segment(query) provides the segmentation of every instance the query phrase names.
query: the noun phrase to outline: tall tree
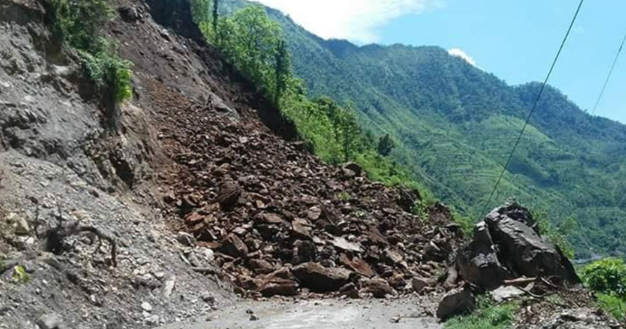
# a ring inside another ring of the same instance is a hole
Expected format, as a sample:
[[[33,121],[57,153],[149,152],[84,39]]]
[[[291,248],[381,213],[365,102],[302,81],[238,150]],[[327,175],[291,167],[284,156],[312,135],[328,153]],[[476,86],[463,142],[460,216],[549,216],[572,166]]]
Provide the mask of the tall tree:
[[[213,35],[216,36],[218,35],[218,31],[219,13],[219,4],[220,0],[213,0],[212,22],[213,30]]]
[[[289,82],[291,66],[289,52],[287,48],[286,42],[282,39],[280,39],[277,44],[277,48],[275,54],[275,83],[274,104],[279,105],[280,100]]]

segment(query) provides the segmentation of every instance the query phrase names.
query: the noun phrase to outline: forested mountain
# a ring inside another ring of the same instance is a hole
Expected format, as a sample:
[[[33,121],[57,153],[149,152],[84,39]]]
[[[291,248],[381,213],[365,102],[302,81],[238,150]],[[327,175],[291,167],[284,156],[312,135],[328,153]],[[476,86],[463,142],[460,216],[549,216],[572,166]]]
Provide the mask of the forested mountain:
[[[616,122],[587,114],[554,87],[547,88],[504,178],[491,203],[485,204],[541,87],[539,83],[512,86],[438,47],[428,46],[416,47],[401,45],[384,46],[376,45],[357,46],[345,40],[324,40],[308,32],[278,11],[268,8],[269,15],[282,25],[291,54],[296,75],[303,79],[310,96],[327,95],[338,101],[354,101],[361,123],[376,135],[390,134],[399,145],[390,156],[408,167],[416,179],[424,183],[440,198],[475,218],[510,197],[537,208],[545,208],[552,216],[554,225],[558,227],[569,217],[575,217],[580,225],[570,237],[580,258],[594,253],[626,253],[626,243],[621,238],[626,232],[626,179],[626,126]],[[227,12],[246,3],[241,0],[225,0],[223,10]]]

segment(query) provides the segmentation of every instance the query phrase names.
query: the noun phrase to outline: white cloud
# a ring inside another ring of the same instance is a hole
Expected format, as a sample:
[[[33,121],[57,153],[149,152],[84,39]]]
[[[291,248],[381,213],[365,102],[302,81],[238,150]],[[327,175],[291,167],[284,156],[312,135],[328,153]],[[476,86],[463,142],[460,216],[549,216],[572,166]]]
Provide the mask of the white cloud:
[[[466,52],[459,48],[452,48],[448,50],[448,53],[452,56],[458,57],[464,60],[473,66],[477,66],[475,61],[474,58],[467,54]]]
[[[359,43],[369,43],[379,41],[378,30],[391,20],[405,15],[418,14],[428,9],[443,7],[443,0],[254,0],[269,6],[278,9],[291,16],[291,18],[306,29],[323,38],[347,39]]]

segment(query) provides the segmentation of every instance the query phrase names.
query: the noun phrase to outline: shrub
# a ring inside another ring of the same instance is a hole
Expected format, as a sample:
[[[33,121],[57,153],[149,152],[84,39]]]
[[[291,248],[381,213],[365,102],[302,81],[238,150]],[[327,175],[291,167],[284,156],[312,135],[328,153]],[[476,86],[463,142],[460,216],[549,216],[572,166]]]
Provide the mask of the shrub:
[[[596,291],[622,298],[626,298],[626,265],[623,260],[615,258],[607,258],[588,265],[582,270],[582,277],[585,284],[589,288]]]
[[[14,268],[12,276],[11,276],[14,283],[19,284],[24,284],[30,282],[31,279],[29,275],[26,271],[24,267],[20,265],[18,265],[14,267]]]
[[[120,58],[117,54],[117,48],[114,42],[102,36],[101,31],[106,23],[113,18],[113,11],[107,0],[83,0],[79,1],[61,0],[47,0],[45,2],[53,33],[67,46],[77,50],[81,58],[82,66],[87,76],[95,83],[96,87],[115,102],[118,103],[131,98],[132,94],[131,81],[132,73],[130,69],[131,63]]]

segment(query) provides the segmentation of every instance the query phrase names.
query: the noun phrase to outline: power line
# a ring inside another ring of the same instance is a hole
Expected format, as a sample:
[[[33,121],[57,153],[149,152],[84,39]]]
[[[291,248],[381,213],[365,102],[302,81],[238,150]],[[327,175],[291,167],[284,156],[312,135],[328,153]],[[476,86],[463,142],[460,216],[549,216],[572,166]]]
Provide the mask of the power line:
[[[567,41],[580,11],[585,0],[581,0],[578,6],[573,18],[565,35],[549,71],[530,111],[527,117],[524,125],[505,164],[503,169],[487,201],[481,216],[485,214],[494,195],[498,187],[502,180],[507,169],[527,127],[531,118],[546,87],[550,77],[554,69],[564,47]]]
[[[592,112],[591,111],[592,116],[595,113],[602,98],[609,81],[612,75],[613,71],[616,66],[618,60],[625,43],[626,43],[626,33],[625,33],[620,46],[615,57],[612,65],[599,95],[597,99]]]

